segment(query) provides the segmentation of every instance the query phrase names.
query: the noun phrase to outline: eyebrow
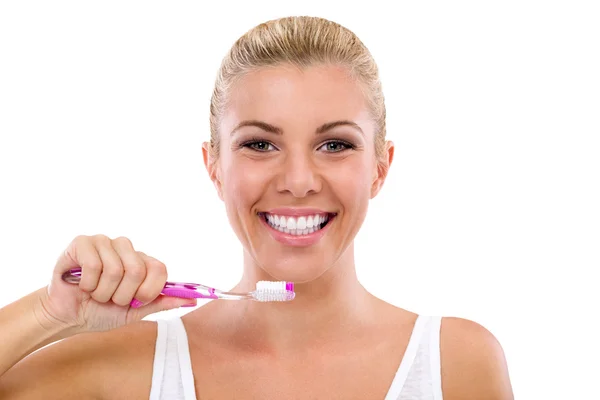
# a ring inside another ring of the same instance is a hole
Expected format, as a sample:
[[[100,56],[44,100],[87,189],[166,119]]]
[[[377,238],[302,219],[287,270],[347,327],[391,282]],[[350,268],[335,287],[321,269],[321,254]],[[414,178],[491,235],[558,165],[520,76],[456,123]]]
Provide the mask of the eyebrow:
[[[231,135],[232,135],[238,130],[243,127],[250,126],[254,126],[259,128],[267,132],[273,133],[279,135],[283,135],[283,130],[280,128],[262,121],[256,120],[245,120],[240,123],[232,130]],[[315,130],[316,134],[321,134],[336,127],[341,126],[349,126],[359,131],[363,136],[364,133],[358,124],[352,121],[348,120],[339,120],[337,121],[329,122],[322,125]]]

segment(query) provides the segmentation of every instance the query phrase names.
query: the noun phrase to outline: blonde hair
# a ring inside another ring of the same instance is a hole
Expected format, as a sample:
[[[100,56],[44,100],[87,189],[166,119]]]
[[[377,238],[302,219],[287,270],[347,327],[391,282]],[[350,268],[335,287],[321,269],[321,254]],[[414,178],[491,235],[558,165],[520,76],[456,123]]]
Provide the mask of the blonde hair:
[[[375,123],[376,129],[374,142],[377,159],[383,156],[385,146],[386,124],[386,113],[383,94],[377,66],[372,56],[366,47],[353,32],[334,22],[319,17],[297,16],[268,21],[251,29],[236,41],[223,60],[217,75],[210,106],[210,154],[218,159],[220,142],[218,129],[219,123],[227,104],[227,94],[235,82],[249,72],[262,67],[290,64],[300,68],[321,64],[334,64],[347,68],[351,76],[360,83],[372,117]]]

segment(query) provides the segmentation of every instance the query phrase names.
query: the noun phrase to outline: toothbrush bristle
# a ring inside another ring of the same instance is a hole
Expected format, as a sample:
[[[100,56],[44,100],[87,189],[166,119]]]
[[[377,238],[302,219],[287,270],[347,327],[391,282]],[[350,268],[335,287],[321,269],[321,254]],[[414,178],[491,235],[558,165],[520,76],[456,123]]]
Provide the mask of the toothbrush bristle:
[[[294,284],[290,282],[280,281],[281,282],[263,281],[258,281],[256,287],[256,289],[253,293],[253,298],[258,301],[262,302],[281,301],[288,301],[293,300],[295,296],[294,289]]]

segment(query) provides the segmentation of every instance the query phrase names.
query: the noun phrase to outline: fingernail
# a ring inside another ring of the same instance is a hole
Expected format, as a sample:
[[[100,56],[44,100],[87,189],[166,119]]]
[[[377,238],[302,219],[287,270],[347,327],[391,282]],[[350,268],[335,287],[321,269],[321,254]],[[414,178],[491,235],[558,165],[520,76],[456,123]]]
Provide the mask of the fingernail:
[[[198,304],[192,303],[187,303],[189,304],[185,304],[180,307],[194,307]]]
[[[133,299],[130,304],[130,306],[134,308],[138,308],[142,306],[143,304],[142,302],[136,299]]]

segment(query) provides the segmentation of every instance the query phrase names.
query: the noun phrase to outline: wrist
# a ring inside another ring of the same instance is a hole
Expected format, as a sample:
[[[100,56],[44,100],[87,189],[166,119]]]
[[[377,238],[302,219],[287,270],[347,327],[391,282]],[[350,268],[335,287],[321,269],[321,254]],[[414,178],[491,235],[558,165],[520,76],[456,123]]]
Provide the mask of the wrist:
[[[76,328],[75,326],[57,318],[49,311],[48,303],[48,285],[36,291],[32,297],[32,303],[33,315],[39,325],[50,337],[67,335],[65,336],[70,336],[69,332],[75,332]]]

